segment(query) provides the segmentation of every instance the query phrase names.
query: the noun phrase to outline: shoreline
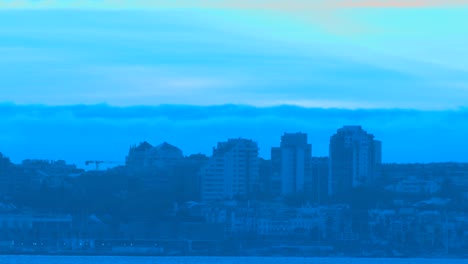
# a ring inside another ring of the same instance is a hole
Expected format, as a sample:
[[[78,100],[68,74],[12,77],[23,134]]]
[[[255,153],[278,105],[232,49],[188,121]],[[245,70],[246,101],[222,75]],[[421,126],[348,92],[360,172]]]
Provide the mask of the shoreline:
[[[468,256],[456,256],[452,255],[442,256],[364,256],[340,255],[342,254],[327,256],[322,256],[312,255],[308,256],[288,255],[279,255],[275,254],[271,255],[217,255],[215,254],[211,255],[207,254],[203,255],[197,254],[175,255],[163,254],[130,254],[102,252],[56,252],[58,253],[50,252],[0,252],[0,256],[33,256],[80,257],[133,257],[166,258],[240,258],[293,258],[304,259],[302,258],[311,259],[369,259],[373,260],[378,259],[412,259],[416,260],[418,259],[425,260],[429,259],[438,260],[464,260],[468,258]]]

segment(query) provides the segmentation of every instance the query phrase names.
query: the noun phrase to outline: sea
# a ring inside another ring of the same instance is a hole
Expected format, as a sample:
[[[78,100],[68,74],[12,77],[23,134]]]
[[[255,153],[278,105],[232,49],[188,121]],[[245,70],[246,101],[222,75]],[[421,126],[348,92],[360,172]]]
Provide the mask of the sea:
[[[34,256],[30,255],[24,256],[19,256],[10,255],[6,256],[0,256],[0,264],[92,264],[96,263],[103,264],[150,264],[154,263],[161,264],[250,264],[437,264],[441,263],[446,264],[464,264],[468,263],[468,259],[400,259],[378,258],[367,259],[365,258],[295,258],[273,257],[141,257],[87,256]]]

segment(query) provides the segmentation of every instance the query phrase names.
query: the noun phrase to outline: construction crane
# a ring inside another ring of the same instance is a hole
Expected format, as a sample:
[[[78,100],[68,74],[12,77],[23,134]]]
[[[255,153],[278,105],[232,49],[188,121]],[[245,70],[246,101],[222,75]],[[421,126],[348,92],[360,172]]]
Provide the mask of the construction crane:
[[[122,164],[122,162],[109,161],[95,160],[87,160],[86,162],[85,160],[85,165],[87,166],[91,164],[95,164],[95,168],[97,168],[94,170],[98,171],[99,169],[100,164],[104,163],[109,164]]]

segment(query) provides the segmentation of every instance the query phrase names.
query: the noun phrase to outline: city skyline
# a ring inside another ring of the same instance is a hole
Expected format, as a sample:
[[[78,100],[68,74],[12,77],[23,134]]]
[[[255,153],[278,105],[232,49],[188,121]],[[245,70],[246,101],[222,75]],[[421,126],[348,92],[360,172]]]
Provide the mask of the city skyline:
[[[8,242],[0,250],[5,253],[35,252],[43,254],[62,253],[108,255],[118,254],[187,256],[202,254],[214,255],[273,254],[283,256],[319,256],[400,257],[404,256],[423,257],[463,257],[466,252],[468,234],[464,231],[468,223],[467,205],[468,163],[392,164],[380,164],[382,142],[360,126],[341,126],[330,138],[330,157],[314,157],[306,133],[284,133],[279,139],[280,147],[271,146],[272,160],[259,159],[257,143],[251,139],[233,138],[218,142],[210,157],[202,155],[184,155],[181,149],[166,142],[156,145],[145,141],[129,148],[125,166],[98,170],[103,161],[89,161],[97,169],[86,171],[64,161],[26,160],[19,164],[14,164],[0,152],[0,189],[1,239]],[[301,251],[283,251],[284,243],[291,243],[286,247]],[[232,247],[232,242],[242,243],[242,247]]]
[[[1,127],[0,138],[1,151],[16,162],[29,158],[54,160],[65,159],[82,166],[86,160],[104,160],[124,162],[124,156],[129,146],[146,140],[155,143],[166,141],[178,146],[188,154],[203,153],[209,155],[217,142],[236,137],[252,138],[258,141],[260,156],[266,158],[270,157],[270,147],[278,145],[280,136],[285,132],[303,132],[308,134],[314,150],[314,155],[327,157],[329,138],[340,126],[357,124],[361,125],[384,142],[383,162],[409,163],[414,162],[466,162],[465,149],[468,147],[465,132],[468,126],[465,122],[467,111],[462,109],[454,111],[378,110],[366,110],[320,109],[283,106],[262,108],[236,105],[212,106],[208,107],[175,105],[127,107],[116,107],[105,105],[85,105],[54,107],[50,106],[29,106],[9,104],[0,104]],[[441,141],[440,135],[446,135]]]

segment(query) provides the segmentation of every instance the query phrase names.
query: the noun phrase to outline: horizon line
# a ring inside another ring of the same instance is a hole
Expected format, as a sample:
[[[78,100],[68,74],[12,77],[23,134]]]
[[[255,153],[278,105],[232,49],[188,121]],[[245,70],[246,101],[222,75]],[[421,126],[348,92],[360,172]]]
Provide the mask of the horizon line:
[[[0,101],[0,107],[4,106],[27,107],[47,107],[54,108],[77,107],[90,107],[103,106],[111,108],[128,108],[141,107],[146,108],[169,107],[185,107],[200,108],[223,107],[240,107],[260,109],[267,109],[284,107],[305,109],[314,110],[356,111],[404,111],[427,112],[453,112],[468,111],[468,106],[458,106],[451,108],[424,108],[390,107],[334,107],[312,106],[289,103],[271,104],[263,104],[259,105],[240,103],[201,104],[190,104],[182,103],[184,104],[171,103],[149,104],[141,104],[121,105],[104,102],[98,103],[84,103],[62,104],[32,103],[20,103],[8,101]]]

